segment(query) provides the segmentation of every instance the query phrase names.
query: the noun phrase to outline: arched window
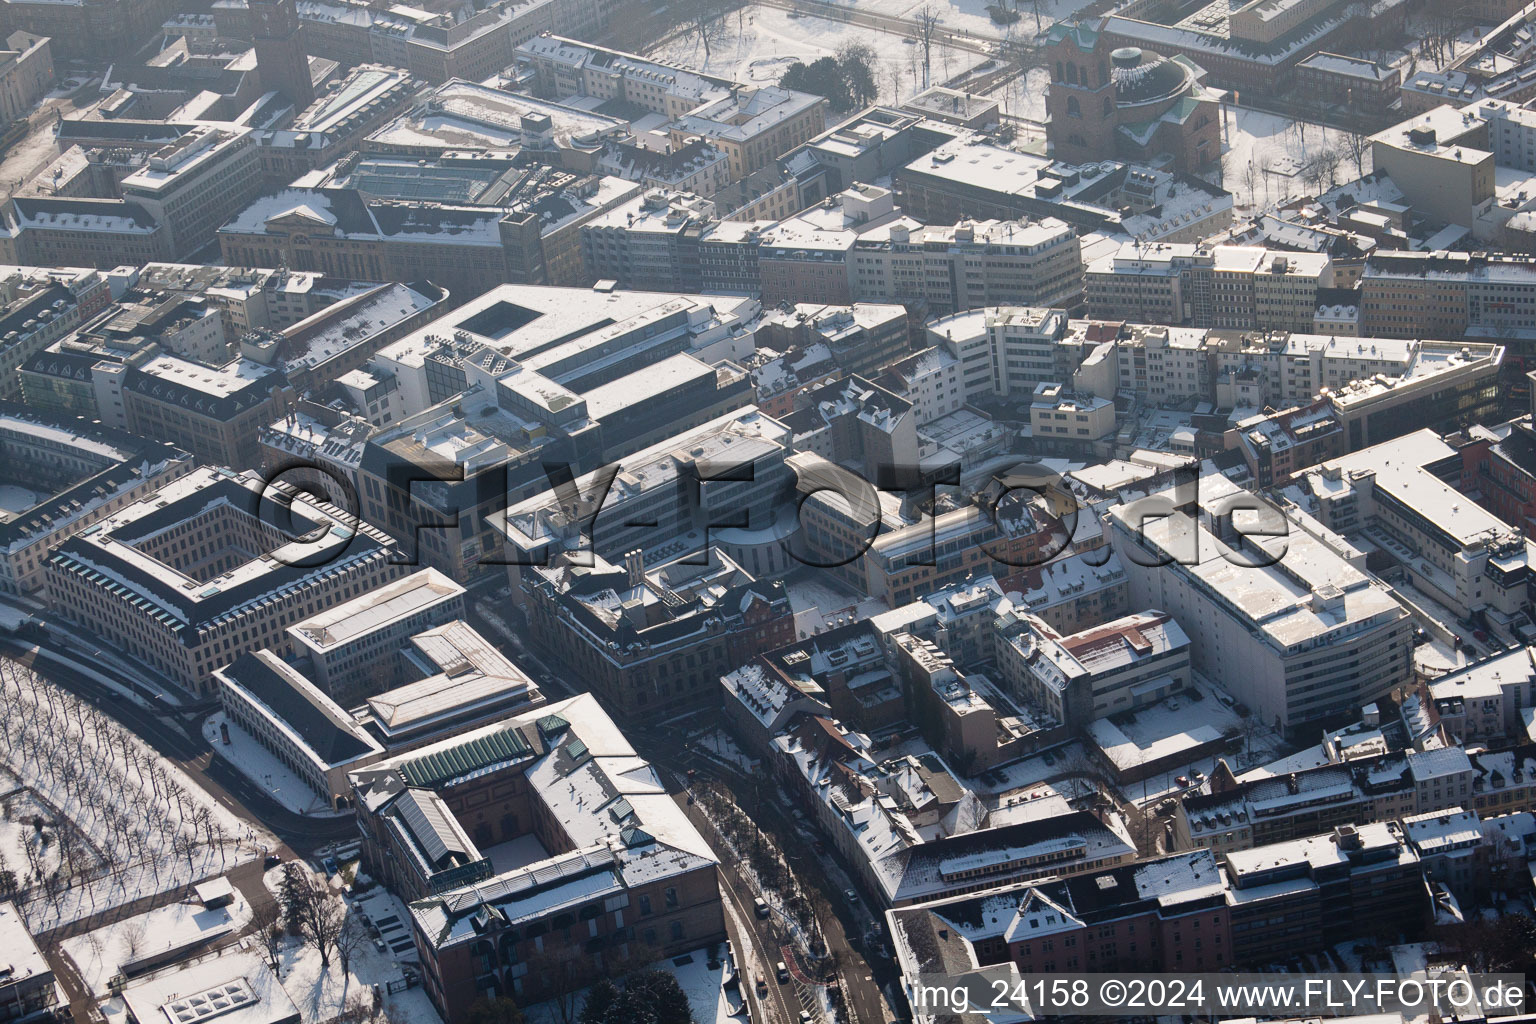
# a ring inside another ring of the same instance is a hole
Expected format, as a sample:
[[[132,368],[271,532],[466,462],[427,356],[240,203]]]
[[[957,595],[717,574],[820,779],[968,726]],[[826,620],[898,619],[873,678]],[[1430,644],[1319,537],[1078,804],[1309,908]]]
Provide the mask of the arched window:
[[[1068,62],[1066,66],[1067,74],[1067,82],[1074,85],[1078,84],[1078,69],[1076,64],[1072,62]]]
[[[1067,100],[1067,115],[1074,117],[1081,117],[1081,112],[1078,100],[1075,96],[1069,96]]]
[[[1103,116],[1108,117],[1111,115],[1112,109],[1112,101],[1109,96],[1105,96],[1103,102]]]
[[[1059,82],[1065,80],[1064,70],[1062,62],[1058,60],[1056,63],[1056,71],[1055,80]]]
[[[1100,59],[1098,66],[1098,84],[1103,85],[1109,80],[1109,76],[1106,63]]]

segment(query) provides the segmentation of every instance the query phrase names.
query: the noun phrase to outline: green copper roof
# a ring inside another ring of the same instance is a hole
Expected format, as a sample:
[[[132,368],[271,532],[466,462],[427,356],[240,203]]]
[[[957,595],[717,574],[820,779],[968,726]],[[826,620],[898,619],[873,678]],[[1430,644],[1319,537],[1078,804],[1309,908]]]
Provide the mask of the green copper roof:
[[[458,777],[498,763],[514,760],[533,750],[517,731],[509,728],[475,738],[467,742],[442,749],[400,765],[400,772],[408,786],[429,788],[446,780]]]

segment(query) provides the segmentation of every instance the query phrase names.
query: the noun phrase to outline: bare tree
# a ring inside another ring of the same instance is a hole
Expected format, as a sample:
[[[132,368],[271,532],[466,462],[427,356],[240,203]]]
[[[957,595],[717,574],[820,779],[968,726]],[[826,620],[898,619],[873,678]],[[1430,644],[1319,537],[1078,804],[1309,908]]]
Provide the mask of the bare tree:
[[[273,970],[277,972],[284,935],[281,918],[281,908],[275,899],[262,902],[253,908],[251,923],[252,932],[260,943]]]
[[[711,57],[712,44],[720,40],[724,32],[726,20],[731,8],[728,0],[685,0],[679,12],[682,21],[692,27],[704,50],[704,64],[707,65]]]
[[[923,53],[923,85],[925,89],[930,85],[931,61],[931,51],[936,32],[936,27],[940,16],[938,10],[932,4],[926,4],[916,14],[918,37]]]
[[[368,938],[362,926],[355,916],[347,912],[345,901],[335,897],[332,902],[340,907],[342,915],[341,925],[335,939],[335,952],[344,977],[350,974],[350,969],[355,956],[363,944]]]
[[[119,933],[119,937],[126,955],[125,959],[132,960],[136,958],[142,950],[145,937],[145,927],[142,920],[130,920],[124,924]]]
[[[1344,139],[1346,151],[1355,168],[1357,178],[1364,176],[1364,159],[1369,150],[1368,137],[1357,127],[1352,127],[1344,133]]]
[[[329,966],[332,955],[338,952],[338,943],[347,923],[348,917],[346,905],[309,871],[300,868],[287,874],[284,895],[287,902],[286,910],[291,921],[297,924],[301,938],[320,955],[322,969]]]

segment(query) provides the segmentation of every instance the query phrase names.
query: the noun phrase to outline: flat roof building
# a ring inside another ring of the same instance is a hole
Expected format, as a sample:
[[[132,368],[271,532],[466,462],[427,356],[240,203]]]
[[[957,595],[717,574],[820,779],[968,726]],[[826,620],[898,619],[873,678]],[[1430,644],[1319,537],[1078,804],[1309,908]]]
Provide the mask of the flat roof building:
[[[370,590],[397,576],[401,568],[391,563],[393,539],[337,508],[294,493],[280,482],[268,484],[255,474],[202,468],[123,508],[61,545],[47,560],[47,598],[56,612],[195,694],[209,694],[213,671],[245,652],[268,647],[291,653],[286,627],[353,590]]]
[[[465,588],[435,569],[424,568],[344,602],[329,607],[288,627],[287,634],[296,654],[311,661],[316,684],[333,699],[349,705],[370,693],[388,689],[399,681],[403,667],[391,664],[387,655],[403,646],[409,637],[426,628],[442,626],[463,616]]]

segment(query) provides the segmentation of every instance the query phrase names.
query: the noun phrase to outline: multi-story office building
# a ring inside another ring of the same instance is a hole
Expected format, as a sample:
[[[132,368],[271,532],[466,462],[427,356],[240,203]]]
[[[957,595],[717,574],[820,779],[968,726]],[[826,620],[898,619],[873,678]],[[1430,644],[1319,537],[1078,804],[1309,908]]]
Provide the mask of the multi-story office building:
[[[12,401],[21,398],[18,370],[48,346],[64,337],[110,301],[110,289],[105,278],[93,271],[62,268],[45,272],[34,271],[30,268],[8,268],[9,296],[0,307],[0,400]]]
[[[674,146],[685,145],[691,136],[707,139],[728,157],[730,177],[738,180],[771,163],[823,131],[826,102],[820,97],[772,86],[741,83],[690,70],[671,64],[551,34],[530,40],[518,48],[518,62],[532,71],[539,95],[561,100],[577,96],[624,102],[662,116]]]
[[[1252,246],[1125,242],[1118,252],[1092,261],[1083,275],[1087,310],[1092,318],[1172,325],[1311,332],[1320,290],[1333,287],[1332,261],[1326,253],[1280,252]]]
[[[28,508],[8,508],[0,529],[0,593],[16,596],[35,594],[43,588],[46,557],[53,548],[126,505],[192,471],[192,457],[174,446],[106,428],[88,421],[53,416],[31,407],[0,401],[0,462],[5,463],[7,479],[22,482],[35,500]]]
[[[7,1022],[35,1018],[57,1005],[61,998],[61,989],[55,981],[54,975],[14,902],[0,903],[0,943],[7,951],[7,962],[10,970],[0,977],[0,1019]]]
[[[1382,252],[1369,255],[1360,278],[1360,334],[1396,338],[1441,338],[1455,341],[1474,329],[1485,334],[1519,336],[1536,328],[1536,262],[1525,256],[1456,252]]]
[[[4,48],[0,50],[0,123],[9,123],[17,119],[26,117],[53,84],[54,74],[51,40],[47,37],[35,35],[22,31],[13,31],[4,39]]]
[[[217,230],[224,261],[233,265],[282,266],[360,280],[428,280],[458,295],[476,296],[504,282],[535,284],[578,283],[565,277],[569,260],[550,250],[577,243],[576,226],[636,193],[640,186],[616,178],[585,178],[578,187],[504,206],[371,198],[354,187],[288,188],[250,204]]]
[[[927,224],[954,223],[964,218],[1010,220],[1055,217],[1082,233],[1103,232],[1128,235],[1149,242],[1196,242],[1231,225],[1233,199],[1229,193],[1188,175],[1107,159],[1079,166],[1007,147],[968,131],[897,168],[891,176],[900,207],[909,215]]]
[[[110,396],[102,417],[137,434],[165,439],[192,453],[201,465],[248,469],[259,465],[261,458],[257,437],[260,428],[280,417],[296,397],[280,369],[242,358],[214,367],[159,353],[133,364],[121,364],[102,368],[97,392]],[[120,414],[111,398],[120,399]]]
[[[759,529],[770,525],[782,499],[793,491],[792,476],[785,462],[791,440],[790,428],[749,406],[666,439],[624,459],[620,465],[578,476],[572,482],[575,492],[545,491],[511,506],[494,528],[504,533],[508,563],[516,592],[520,568],[545,564],[559,552],[593,552],[612,563],[639,549],[652,563],[713,544],[705,536],[728,527]],[[688,478],[700,482],[696,489],[682,485]]]
[[[227,719],[225,727],[243,730],[307,785],[320,804],[329,810],[349,806],[352,795],[347,774],[381,758],[385,750],[359,723],[296,668],[268,649],[244,652],[228,664],[214,670],[215,689]]]
[[[1228,890],[1232,962],[1251,965],[1269,964],[1314,947],[1320,933],[1345,937],[1416,932],[1431,912],[1418,855],[1396,822],[1338,826],[1329,833],[1226,854],[1223,859]]]
[[[298,6],[305,50],[310,54],[353,66],[371,62],[401,68],[428,82],[443,83],[455,78],[475,82],[496,76],[515,60],[517,46],[544,32],[590,33],[602,29],[614,5],[610,0],[507,0],[486,4],[463,18],[421,9],[388,10],[371,7],[359,0],[328,0]],[[221,0],[213,5],[213,16],[220,38],[253,38],[257,16],[247,0]]]
[[[190,256],[214,240],[215,233],[234,211],[240,210],[258,194],[262,185],[259,155],[252,131],[245,129],[230,130],[197,125],[172,144],[152,154],[146,165],[120,181],[122,198],[143,208],[168,231],[170,249],[180,256]]]
[[[783,645],[794,638],[794,617],[782,581],[755,579],[721,551],[708,551],[704,565],[672,560],[646,570],[639,551],[631,551],[620,568],[596,556],[588,556],[589,566],[576,565],[571,557],[557,557],[549,567],[524,568],[519,599],[528,618],[531,638],[589,685],[611,709],[630,720],[664,720],[717,704],[719,676],[755,653]]]
[[[529,1004],[587,984],[591,976],[726,941],[715,855],[659,779],[592,695],[586,693],[374,764],[352,775],[367,870],[409,904],[411,933],[421,959],[426,991],[445,1020],[458,1020],[476,1000],[505,997]],[[569,960],[586,968],[548,967]]]
[[[350,774],[381,758],[525,712],[544,703],[544,697],[534,681],[463,620],[453,619],[405,637],[398,646],[375,646],[369,657],[380,680],[404,681],[394,688],[366,687],[367,702],[348,711],[293,663],[285,662],[269,649],[245,654],[215,672],[221,701],[232,728],[242,729],[300,777],[325,807],[339,808],[351,806]],[[389,627],[378,634],[399,640],[400,631]]]
[[[1371,136],[1370,143],[1373,170],[1389,174],[1393,182],[1419,215],[1441,223],[1459,225],[1480,231],[1479,221],[1495,206],[1495,155],[1489,146],[1487,124],[1474,113],[1445,104]]]
[[[116,199],[31,197],[16,196],[0,208],[0,256],[6,263],[58,267],[71,266],[105,268],[170,259],[174,254],[170,230],[139,203]]]
[[[1425,429],[1328,461],[1304,473],[1301,484],[1322,523],[1342,535],[1357,535],[1366,530],[1383,531],[1405,546],[1390,557],[1405,569],[1412,584],[1462,617],[1485,615],[1504,625],[1530,605],[1531,566],[1524,534],[1461,493],[1463,464],[1458,454],[1432,431]]]
[[[324,609],[290,626],[287,633],[295,650],[310,661],[315,685],[336,701],[350,705],[369,693],[389,689],[401,683],[405,666],[392,663],[387,655],[402,647],[413,634],[463,617],[465,589],[435,569],[424,568],[359,596]]]
[[[848,257],[850,289],[854,301],[923,303],[932,315],[988,306],[1035,306],[1075,308],[1082,298],[1082,263],[1078,234],[1064,222],[1051,217],[1035,220],[961,222],[952,226],[924,225],[907,216],[860,232]]]
[[[581,226],[582,255],[590,279],[615,281],[619,287],[658,290],[697,291],[701,289],[700,236],[714,216],[715,204],[697,195],[648,189],[645,193],[615,207]]]
[[[53,612],[140,661],[190,693],[209,694],[213,670],[250,651],[266,647],[288,655],[294,650],[285,628],[337,601],[380,586],[401,572],[391,559],[395,543],[386,535],[333,506],[321,505],[279,483],[268,484],[253,474],[236,475],[229,470],[202,468],[119,510],[57,548],[47,561],[46,590]]]
[[[1201,477],[1197,504],[1186,505],[1173,493],[1111,508],[1106,528],[1128,574],[1133,607],[1160,607],[1177,619],[1190,637],[1193,668],[1225,681],[1233,694],[1256,713],[1288,730],[1367,703],[1406,682],[1411,674],[1412,621],[1384,584],[1359,570],[1320,541],[1293,529],[1278,537],[1242,533],[1234,524],[1237,518],[1256,519],[1271,533],[1284,517],[1264,500],[1245,495],[1219,476]]]

